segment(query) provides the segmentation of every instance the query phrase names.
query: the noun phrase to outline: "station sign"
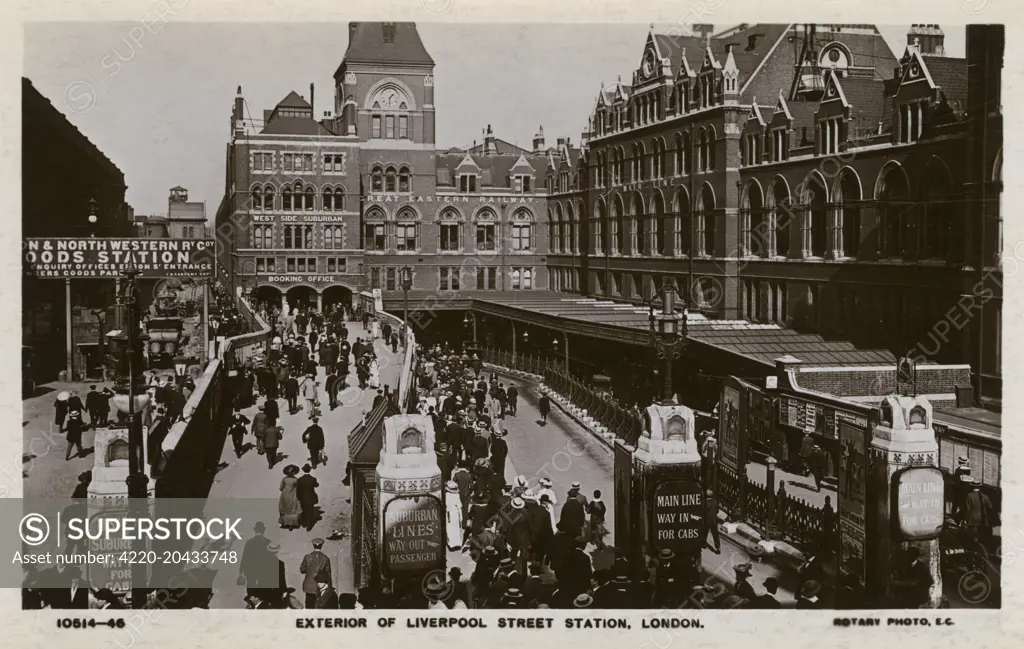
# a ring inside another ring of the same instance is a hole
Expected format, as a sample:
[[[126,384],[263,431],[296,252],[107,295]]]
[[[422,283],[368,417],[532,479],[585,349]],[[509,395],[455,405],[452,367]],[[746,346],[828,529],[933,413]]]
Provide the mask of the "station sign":
[[[383,511],[384,567],[385,573],[390,576],[424,573],[445,567],[446,556],[444,512],[441,500],[433,495],[400,496],[386,503]]]
[[[927,540],[936,538],[942,530],[945,512],[945,478],[940,469],[933,467],[909,467],[896,473],[893,478],[894,488],[893,509],[891,513],[893,521],[904,540]]]
[[[298,283],[321,284],[332,284],[340,281],[340,275],[313,275],[287,274],[285,275],[272,275],[268,276],[267,280],[272,283]]]
[[[41,278],[121,278],[131,265],[139,272],[140,277],[157,278],[177,277],[208,278],[213,276],[216,244],[214,239],[124,238],[26,238],[23,242],[23,271],[28,275]]]
[[[661,483],[655,488],[652,503],[652,543],[657,550],[670,549],[675,552],[690,553],[697,551],[702,547],[705,530],[705,519],[704,492],[701,484],[695,481],[683,480],[670,480]]]

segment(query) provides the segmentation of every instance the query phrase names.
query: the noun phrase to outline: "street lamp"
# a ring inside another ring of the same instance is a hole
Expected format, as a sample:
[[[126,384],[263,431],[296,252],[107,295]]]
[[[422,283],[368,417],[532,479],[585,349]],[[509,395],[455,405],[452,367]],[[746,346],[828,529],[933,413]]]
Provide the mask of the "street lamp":
[[[180,384],[184,376],[186,368],[187,368],[188,360],[181,356],[179,356],[174,359],[175,372],[178,378]]]
[[[477,344],[477,320],[474,312],[468,311],[465,315],[463,321],[464,327],[468,327],[471,322],[472,324],[473,338],[473,342],[474,348]]]
[[[97,206],[97,201],[92,197],[88,202],[89,209],[88,218],[88,222],[90,226],[94,226],[98,223]]]
[[[408,297],[408,293],[412,286],[412,267],[406,266],[401,269],[401,281],[404,298],[404,317],[405,331],[409,332],[409,318]]]
[[[674,279],[670,277],[664,281],[661,289],[662,297],[662,309],[659,314],[655,314],[654,304],[649,303],[650,344],[656,351],[657,357],[664,360],[663,378],[664,382],[662,399],[664,405],[673,404],[672,373],[672,361],[678,358],[687,342],[687,320],[685,307],[681,316],[675,312],[675,302],[678,292]]]

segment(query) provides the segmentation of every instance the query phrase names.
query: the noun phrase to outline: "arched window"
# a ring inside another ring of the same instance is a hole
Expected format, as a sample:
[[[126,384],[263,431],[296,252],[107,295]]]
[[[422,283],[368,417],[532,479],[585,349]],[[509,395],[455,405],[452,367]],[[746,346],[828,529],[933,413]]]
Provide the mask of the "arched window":
[[[334,194],[332,189],[326,186],[322,191],[322,205],[324,211],[334,211]]]
[[[705,159],[707,170],[714,170],[716,166],[716,132],[714,127],[708,127],[707,131]]]
[[[459,251],[462,247],[462,243],[461,218],[459,213],[455,208],[449,207],[445,207],[441,212],[439,216],[439,249],[443,251]]]
[[[378,166],[374,166],[371,173],[371,190],[374,192],[384,192],[383,177],[383,172],[382,168]]]
[[[287,186],[282,189],[282,211],[291,211],[293,208],[293,196],[292,187]]]
[[[409,113],[412,102],[404,88],[394,83],[386,83],[375,92],[367,103],[371,116],[371,138],[376,139],[411,139]]]
[[[314,191],[312,187],[307,187],[304,191],[304,206],[305,210],[310,211],[314,210],[314,199],[315,195]]]
[[[489,208],[483,208],[476,214],[476,251],[496,251],[497,227],[495,213]]]
[[[263,210],[263,195],[262,188],[258,186],[254,186],[251,190],[251,197],[252,209],[257,210]]]
[[[273,186],[268,184],[263,187],[263,209],[267,210],[271,210],[275,209],[275,190]]]
[[[561,208],[560,204],[556,204],[554,214],[550,208],[548,210],[549,234],[549,252],[556,252],[561,250],[561,245],[560,241],[561,235],[561,230],[560,226],[561,220]]]
[[[394,167],[388,167],[386,171],[385,182],[385,192],[395,192],[397,185],[397,173]]]
[[[698,254],[710,256],[715,256],[716,249],[715,201],[710,185],[704,184],[698,194],[696,209]]]
[[[399,171],[399,176],[398,191],[404,193],[411,192],[411,179],[410,172],[408,167],[402,166]]]
[[[520,208],[513,213],[512,218],[511,229],[512,251],[529,251],[533,249],[532,238],[532,216],[529,211],[524,208]],[[561,211],[560,206],[557,206],[558,211]]]

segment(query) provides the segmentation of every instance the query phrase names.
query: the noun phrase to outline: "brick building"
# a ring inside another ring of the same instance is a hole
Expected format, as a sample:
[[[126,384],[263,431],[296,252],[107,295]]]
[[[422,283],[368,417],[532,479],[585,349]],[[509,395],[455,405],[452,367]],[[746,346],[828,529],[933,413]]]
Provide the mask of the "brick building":
[[[968,56],[978,60],[946,58],[938,25],[913,25],[899,60],[872,25],[758,25],[743,25],[715,34],[709,25],[696,25],[693,37],[649,34],[630,84],[620,80],[601,89],[588,127],[586,152],[563,173],[569,184],[558,186],[549,201],[554,236],[549,266],[553,289],[639,302],[655,296],[664,278],[672,276],[686,289],[690,308],[716,318],[775,324],[824,337],[944,363],[971,363],[973,388],[984,403],[997,407],[1001,398],[999,335],[1001,273],[995,251],[1000,250],[1001,116],[998,103],[1001,38],[969,33]],[[984,118],[968,106],[989,105]],[[579,229],[579,237],[561,235]]]
[[[527,290],[546,287],[545,176],[555,158],[572,155],[566,145],[560,151],[544,149],[542,136],[533,150],[521,149],[496,137],[488,125],[481,142],[466,147],[438,150],[435,140],[433,63],[412,23],[350,23],[348,48],[336,72],[334,110],[315,120],[312,85],[309,100],[293,92],[265,115],[262,128],[257,129],[239,89],[232,115],[232,141],[228,144],[226,193],[217,214],[217,235],[221,242],[221,263],[245,290],[256,289],[265,300],[287,299],[290,306],[350,302],[354,293],[373,288],[381,288],[387,297],[401,292],[401,269],[410,267],[414,291]]]
[[[22,237],[134,236],[130,207],[125,202],[126,185],[123,172],[27,79],[22,81]],[[102,321],[113,322],[115,282],[100,280],[73,280],[69,291],[62,280],[25,277],[22,282],[23,345],[31,348],[31,376],[36,382],[52,381],[67,364],[67,339],[66,298],[70,296],[72,303],[72,344],[73,368],[76,375],[95,375],[99,366],[97,353]],[[95,209],[98,220],[94,227],[88,226],[89,209]]]

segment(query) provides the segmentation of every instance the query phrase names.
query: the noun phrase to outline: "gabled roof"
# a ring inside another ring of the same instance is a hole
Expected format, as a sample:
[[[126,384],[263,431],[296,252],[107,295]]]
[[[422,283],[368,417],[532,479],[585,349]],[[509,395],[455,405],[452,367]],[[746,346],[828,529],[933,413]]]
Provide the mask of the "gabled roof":
[[[349,24],[350,38],[343,62],[382,63],[402,63],[434,66],[434,62],[426,50],[420,38],[414,22],[394,22],[394,42],[384,42],[384,22],[357,22]]]
[[[529,173],[520,163],[525,162],[530,168],[537,185],[542,185],[546,176],[546,153],[536,154],[529,152],[520,152],[516,154],[497,154],[472,156],[462,149],[455,148],[447,151],[440,151],[435,154],[435,169],[440,172],[438,176],[446,176],[448,182],[453,182],[460,168],[467,171],[463,165],[468,159],[475,167],[471,170],[480,172],[481,182],[493,187],[510,187],[510,174],[518,166],[515,173]]]
[[[321,124],[309,118],[279,117],[273,119],[265,125],[259,134],[266,135],[304,135],[317,136],[321,135],[326,136],[336,135]]]
[[[951,106],[954,102],[966,102],[967,98],[968,71],[967,60],[962,58],[953,58],[923,55],[921,58],[934,84],[942,90]]]
[[[768,55],[785,35],[791,25],[779,23],[747,25],[741,29],[725,31],[710,39],[710,48],[716,60],[724,62],[728,53],[728,45],[733,44],[732,52],[739,72],[739,85],[741,92],[750,79],[756,74]],[[655,34],[655,41],[662,56],[671,59],[673,73],[678,74],[684,63],[694,70],[699,70],[703,64],[709,43],[707,39],[691,36],[680,36],[661,34]]]
[[[279,102],[275,108],[287,107],[290,108],[302,108],[311,109],[312,107],[307,101],[293,90],[283,99]]]
[[[845,79],[837,79],[838,85],[850,110],[855,126],[870,127],[877,130],[877,122],[883,118],[887,101],[884,81],[868,78],[847,78]]]
[[[531,153],[531,151],[517,146],[499,138],[494,138],[493,142],[494,150],[489,154],[494,155],[515,155],[516,153],[525,154]],[[480,143],[468,149],[468,152],[474,154],[484,154],[485,144]]]
[[[792,120],[793,116],[788,106],[788,103],[781,89],[780,88],[778,99],[776,103],[773,115],[780,112],[784,114],[787,119]]]
[[[767,121],[764,118],[762,109],[769,111],[773,110],[771,106],[759,106],[755,97],[751,105],[751,110],[748,112],[747,121],[754,119],[762,126],[766,125]]]

